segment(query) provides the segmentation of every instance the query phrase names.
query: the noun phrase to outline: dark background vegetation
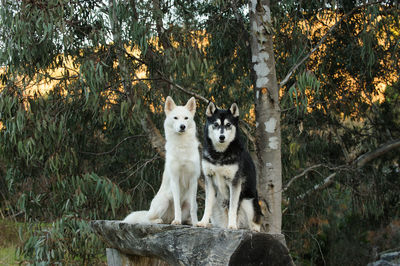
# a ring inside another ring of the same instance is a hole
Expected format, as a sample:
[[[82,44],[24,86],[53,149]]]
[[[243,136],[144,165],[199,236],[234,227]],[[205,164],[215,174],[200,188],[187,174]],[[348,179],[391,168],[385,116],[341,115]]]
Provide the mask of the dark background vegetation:
[[[249,23],[247,1],[195,1],[161,0],[139,1],[2,0],[0,10],[0,218],[22,226],[19,248],[21,260],[33,263],[61,263],[92,264],[104,260],[104,245],[90,232],[88,221],[95,219],[121,219],[132,210],[147,208],[159,185],[164,161],[151,136],[162,128],[164,99],[169,94],[180,104],[194,94],[213,100],[223,107],[235,102],[239,104],[244,127],[251,135],[255,127],[252,85]],[[363,265],[372,260],[381,252],[400,248],[400,182],[399,149],[392,149],[363,164],[359,164],[360,157],[388,145],[398,145],[400,134],[400,92],[399,69],[400,43],[399,6],[397,1],[286,1],[271,1],[271,9],[278,81],[282,81],[293,67],[304,57],[311,53],[281,87],[283,185],[283,231],[292,256],[298,265]],[[205,102],[199,99],[197,120],[201,140]],[[248,140],[249,149],[254,151],[254,145]]]

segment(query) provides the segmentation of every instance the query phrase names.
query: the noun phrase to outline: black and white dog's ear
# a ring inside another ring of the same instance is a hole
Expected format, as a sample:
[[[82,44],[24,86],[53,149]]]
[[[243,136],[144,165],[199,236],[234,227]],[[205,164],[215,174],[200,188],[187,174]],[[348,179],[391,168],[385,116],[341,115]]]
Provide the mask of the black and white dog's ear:
[[[210,101],[207,107],[206,111],[206,115],[209,117],[211,117],[214,113],[216,109],[216,107],[214,103]]]
[[[235,117],[239,117],[239,109],[236,103],[233,103],[230,108],[229,111],[230,109],[231,114]]]
[[[176,106],[176,105],[173,99],[171,98],[173,97],[168,96],[166,99],[165,103],[165,107],[164,109],[166,114],[168,115]]]

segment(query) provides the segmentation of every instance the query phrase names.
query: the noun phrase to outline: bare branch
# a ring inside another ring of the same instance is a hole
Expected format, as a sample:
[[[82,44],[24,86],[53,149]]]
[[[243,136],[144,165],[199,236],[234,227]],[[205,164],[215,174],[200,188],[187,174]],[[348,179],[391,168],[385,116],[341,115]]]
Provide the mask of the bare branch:
[[[399,148],[400,148],[400,139],[396,139],[396,140],[391,141],[381,146],[377,149],[373,151],[368,152],[358,157],[353,163],[353,164],[356,168],[360,168],[370,161],[394,149]]]
[[[295,198],[299,199],[303,199],[308,195],[314,192],[322,190],[330,186],[334,181],[334,177],[335,177],[337,173],[336,172],[329,175],[329,176],[324,179],[322,183],[316,185],[311,189],[300,195]]]
[[[159,77],[155,78],[158,80],[161,80],[168,83],[170,85],[191,96],[193,96],[198,99],[204,102],[204,103],[208,103],[210,101],[209,100],[201,95],[194,92],[190,90],[184,88],[180,85],[172,81],[171,79],[167,78],[165,74],[161,71],[157,69],[155,69],[155,70],[159,76]],[[141,59],[125,51],[127,56],[130,58],[139,62],[146,65],[150,65],[148,63]]]
[[[202,101],[207,104],[209,101],[208,99],[192,91],[186,89],[172,81],[164,76],[163,73],[157,70],[157,71],[161,76],[162,80],[175,87],[181,91]]]
[[[144,168],[149,164],[155,161],[160,158],[159,155],[160,154],[155,154],[152,158],[145,160],[145,162],[139,166],[133,171],[124,179],[119,182],[120,183],[124,182],[125,181],[142,169]],[[154,193],[156,193],[155,190]]]
[[[320,167],[321,166],[323,165],[321,164],[316,164],[318,165],[314,165],[307,168],[303,170],[303,172],[293,177],[286,185],[283,189],[282,191],[285,192],[291,185],[291,184],[299,178],[305,175],[309,172],[316,168]]]
[[[368,6],[382,3],[384,1],[376,1],[378,2],[368,3],[364,4],[356,7],[347,13],[342,16],[341,19],[336,22],[327,32],[320,40],[314,48],[305,56],[289,70],[285,77],[279,84],[279,88],[283,87],[289,80],[290,78],[293,74],[305,61],[309,59],[312,54],[319,49],[321,45],[325,42],[329,35],[341,24],[343,20],[353,14],[357,10]]]
[[[400,148],[400,139],[396,139],[396,140],[388,142],[382,145],[378,148],[376,150],[365,153],[357,158],[354,162],[349,165],[342,165],[334,168],[330,168],[331,170],[338,169],[351,169],[355,170],[363,167],[367,163],[380,156],[381,156],[390,151],[397,148]],[[297,197],[298,199],[302,199],[313,192],[319,191],[324,189],[334,182],[334,177],[337,175],[338,171],[336,171],[325,178],[323,182],[315,186],[311,189]],[[318,164],[310,167],[306,169],[301,173],[292,178],[282,191],[286,191],[291,184],[300,177],[304,175],[311,170],[317,167],[324,165]]]
[[[110,150],[109,151],[97,153],[91,152],[80,151],[80,153],[84,154],[93,155],[99,156],[104,155],[111,153],[117,149],[122,143],[129,139],[134,138],[140,137],[144,137],[146,135],[133,135],[135,136],[130,136],[126,137],[122,140]]]
[[[286,192],[293,183],[295,181],[306,174],[311,171],[315,171],[321,175],[318,171],[314,170],[319,167],[324,167],[332,171],[335,171],[336,173],[342,170],[349,170],[353,169],[346,164],[334,167],[324,164],[316,164],[304,169],[301,173],[293,177],[292,178],[281,191]]]

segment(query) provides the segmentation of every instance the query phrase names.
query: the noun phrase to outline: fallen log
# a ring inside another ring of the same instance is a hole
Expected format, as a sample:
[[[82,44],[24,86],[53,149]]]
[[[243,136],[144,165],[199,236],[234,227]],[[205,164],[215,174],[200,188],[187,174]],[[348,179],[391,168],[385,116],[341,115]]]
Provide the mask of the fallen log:
[[[92,229],[111,249],[107,249],[108,265],[139,265],[141,260],[146,265],[247,265],[294,265],[285,244],[283,235],[277,235],[254,232],[247,230],[232,230],[216,228],[200,228],[182,225],[178,226],[163,224],[128,224],[117,221],[98,220],[91,222]]]

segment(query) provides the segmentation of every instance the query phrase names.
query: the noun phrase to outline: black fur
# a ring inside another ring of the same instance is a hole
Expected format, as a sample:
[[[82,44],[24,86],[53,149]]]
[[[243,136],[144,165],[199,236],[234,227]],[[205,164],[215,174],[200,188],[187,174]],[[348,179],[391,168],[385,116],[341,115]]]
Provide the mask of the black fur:
[[[255,166],[253,161],[245,146],[240,133],[239,126],[239,118],[233,116],[230,110],[216,109],[211,117],[207,117],[207,120],[204,129],[203,154],[203,159],[213,164],[225,165],[239,163],[239,169],[233,181],[232,180],[234,186],[241,178],[242,185],[239,203],[244,199],[254,199],[253,204],[255,213],[254,222],[259,223],[262,215],[258,200],[256,172]],[[223,127],[225,119],[228,119],[236,128],[236,135],[233,141],[232,141],[224,152],[219,152],[215,150],[211,140],[208,136],[208,127],[214,123],[217,119],[221,119],[221,126]],[[229,198],[225,200],[229,202]]]

